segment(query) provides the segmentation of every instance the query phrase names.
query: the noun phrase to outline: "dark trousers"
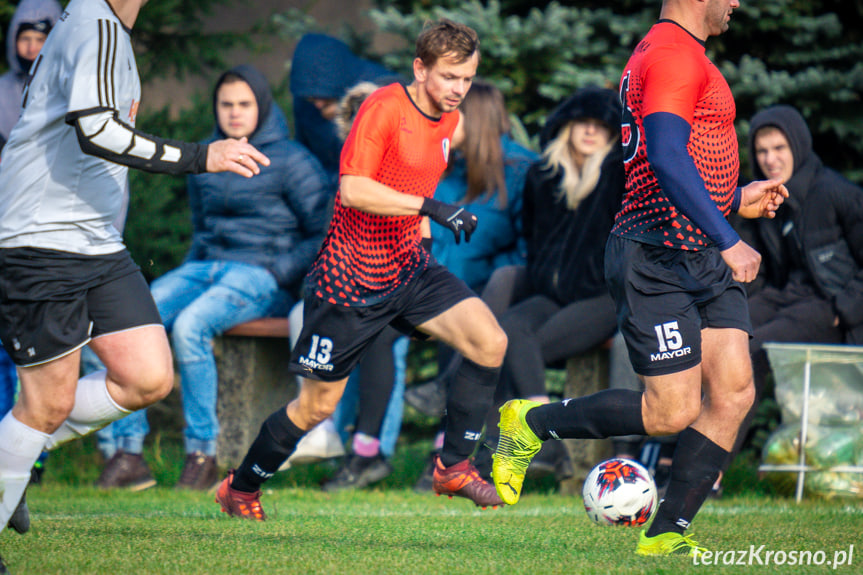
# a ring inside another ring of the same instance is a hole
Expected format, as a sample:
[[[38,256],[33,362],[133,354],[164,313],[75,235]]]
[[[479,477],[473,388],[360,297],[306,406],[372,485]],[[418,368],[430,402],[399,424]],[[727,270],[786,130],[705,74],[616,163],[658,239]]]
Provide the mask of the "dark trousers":
[[[766,342],[809,343],[842,343],[843,337],[841,328],[834,325],[836,315],[831,303],[819,295],[812,286],[794,282],[789,284],[781,290],[769,286],[748,299],[753,330],[753,336],[750,341],[750,351],[752,358],[756,389],[759,396],[763,392],[766,378],[770,371],[766,353],[762,346]]]
[[[782,289],[767,287],[749,298],[749,307],[754,336],[750,339],[750,349],[756,393],[756,399],[738,434],[733,454],[738,453],[747,437],[756,410],[764,394],[770,367],[764,343],[769,342],[834,344],[844,342],[841,328],[835,325],[836,315],[831,302],[820,296],[812,286],[797,282],[791,282]]]
[[[508,345],[493,405],[500,405],[510,399],[546,395],[545,369],[603,343],[613,336],[617,326],[615,304],[608,293],[562,305],[545,296],[533,293],[528,282],[526,268],[520,267],[508,280],[513,289],[508,295],[512,304],[508,307],[497,305],[500,294],[508,291],[496,285],[497,273],[492,278],[483,294],[483,299],[488,300],[508,338]],[[486,432],[493,434],[497,431],[497,409],[489,412]],[[490,293],[497,297],[487,297]]]

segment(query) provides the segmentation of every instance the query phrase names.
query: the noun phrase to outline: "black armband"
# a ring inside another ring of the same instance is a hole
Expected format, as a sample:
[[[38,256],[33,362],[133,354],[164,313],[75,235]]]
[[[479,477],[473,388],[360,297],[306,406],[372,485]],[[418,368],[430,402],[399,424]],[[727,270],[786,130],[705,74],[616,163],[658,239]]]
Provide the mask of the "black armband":
[[[117,111],[109,108],[95,108],[87,110],[67,113],[65,122],[75,128],[79,144],[83,152],[106,160],[143,171],[176,175],[202,173],[206,171],[207,145],[166,139],[144,133],[119,120]]]

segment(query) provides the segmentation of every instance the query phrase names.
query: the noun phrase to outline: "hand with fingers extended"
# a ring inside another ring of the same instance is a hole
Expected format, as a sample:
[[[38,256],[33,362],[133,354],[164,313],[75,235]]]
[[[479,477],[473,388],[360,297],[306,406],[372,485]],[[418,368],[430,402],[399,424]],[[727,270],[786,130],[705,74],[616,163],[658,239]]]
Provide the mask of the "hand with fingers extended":
[[[787,188],[778,180],[762,180],[752,182],[742,188],[742,196],[738,214],[745,218],[751,219],[764,217],[769,218],[774,218],[779,207],[789,195]]]
[[[469,242],[473,231],[476,229],[478,222],[477,216],[462,207],[444,203],[430,198],[425,198],[422,206],[420,210],[420,215],[427,216],[437,223],[449,229],[454,233],[456,244],[460,243],[461,233],[463,230],[466,242]]]
[[[266,166],[270,165],[270,160],[247,141],[246,137],[239,139],[226,139],[213,142],[208,145],[207,156],[207,172],[223,172],[230,171],[246,177],[252,177],[260,172],[260,165]]]

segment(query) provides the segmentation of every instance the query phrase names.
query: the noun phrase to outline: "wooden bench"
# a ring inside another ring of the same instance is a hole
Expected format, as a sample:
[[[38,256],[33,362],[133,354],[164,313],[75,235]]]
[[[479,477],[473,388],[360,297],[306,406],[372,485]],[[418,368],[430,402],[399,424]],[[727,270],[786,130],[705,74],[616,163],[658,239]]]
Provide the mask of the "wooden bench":
[[[235,326],[213,341],[218,377],[218,391],[217,410],[220,428],[217,444],[217,458],[221,466],[234,467],[240,464],[242,459],[258,432],[263,421],[278,407],[286,404],[297,392],[295,378],[288,371],[290,352],[289,333],[290,329],[288,318],[262,318]]]
[[[564,389],[564,398],[573,398],[588,395],[608,388],[609,380],[609,352],[612,340],[608,341],[582,354],[568,359],[566,367],[567,374]],[[584,481],[592,468],[601,461],[612,456],[611,440],[593,440],[565,439],[564,442],[568,450],[575,469],[575,476],[560,483],[560,493],[570,495],[580,495]]]

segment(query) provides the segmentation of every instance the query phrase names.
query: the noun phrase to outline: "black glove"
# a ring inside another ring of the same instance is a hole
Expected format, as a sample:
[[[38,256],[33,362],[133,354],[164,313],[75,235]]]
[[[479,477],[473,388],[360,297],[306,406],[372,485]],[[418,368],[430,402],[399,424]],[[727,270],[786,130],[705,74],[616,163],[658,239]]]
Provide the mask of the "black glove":
[[[456,243],[460,244],[461,232],[464,231],[465,239],[469,243],[471,235],[476,228],[478,221],[476,216],[462,207],[450,205],[430,198],[425,198],[422,206],[420,210],[420,215],[427,216],[439,224],[451,230],[454,234]]]

